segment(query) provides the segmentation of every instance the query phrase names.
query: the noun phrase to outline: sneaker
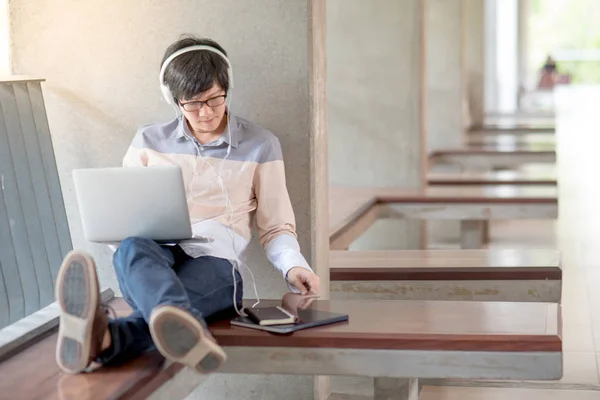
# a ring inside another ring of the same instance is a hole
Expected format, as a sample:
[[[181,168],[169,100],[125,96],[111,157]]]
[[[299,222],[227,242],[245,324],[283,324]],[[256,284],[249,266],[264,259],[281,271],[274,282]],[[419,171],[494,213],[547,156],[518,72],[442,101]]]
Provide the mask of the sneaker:
[[[56,360],[60,368],[67,373],[75,374],[84,371],[101,352],[103,339],[108,327],[108,317],[101,304],[99,285],[94,262],[90,256],[83,252],[77,251],[71,251],[65,258],[59,270],[56,286],[56,298],[60,311],[60,320],[56,351]]]
[[[153,340],[159,351],[164,357],[174,362],[181,363],[195,369],[199,372],[205,374],[216,371],[227,359],[226,353],[216,342],[212,336],[190,312],[174,306],[165,305],[154,308],[150,318],[150,330]]]

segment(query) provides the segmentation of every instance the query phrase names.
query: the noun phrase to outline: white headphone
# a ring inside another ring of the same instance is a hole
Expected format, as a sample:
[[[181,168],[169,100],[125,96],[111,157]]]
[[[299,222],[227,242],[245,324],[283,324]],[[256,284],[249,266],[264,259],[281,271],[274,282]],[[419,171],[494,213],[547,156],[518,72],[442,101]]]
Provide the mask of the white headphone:
[[[173,59],[185,53],[193,51],[206,50],[217,54],[225,60],[228,66],[227,70],[229,81],[229,88],[233,88],[234,84],[233,79],[233,73],[231,63],[224,53],[214,47],[206,45],[193,45],[179,50],[170,55],[161,66],[159,77],[160,88],[164,98],[168,104],[174,105],[174,100],[171,92],[167,85],[164,82],[164,75],[167,67]]]

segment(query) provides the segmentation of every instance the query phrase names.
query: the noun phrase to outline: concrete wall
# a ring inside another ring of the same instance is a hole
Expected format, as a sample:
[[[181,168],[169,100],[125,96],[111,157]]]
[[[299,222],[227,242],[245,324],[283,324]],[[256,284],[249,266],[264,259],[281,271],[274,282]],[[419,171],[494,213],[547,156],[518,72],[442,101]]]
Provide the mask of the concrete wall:
[[[485,103],[484,112],[498,112],[498,89],[497,71],[498,67],[497,52],[499,38],[497,31],[497,0],[485,0],[485,58],[486,62],[485,71]]]
[[[10,33],[9,24],[9,15],[8,0],[0,0],[0,75],[8,75],[10,72],[10,56],[9,52],[10,46],[9,31]]]
[[[427,151],[460,147],[463,139],[464,120],[463,115],[465,82],[463,78],[462,49],[462,0],[428,0],[426,10],[426,23],[427,29],[426,46],[427,68]]]
[[[306,256],[310,258],[310,233],[309,170],[310,128],[308,67],[307,0],[181,0],[173,2],[153,1],[138,2],[124,1],[65,0],[59,3],[47,0],[11,0],[10,5],[14,73],[42,76],[48,80],[43,86],[56,156],[75,248],[90,250],[98,262],[102,286],[117,287],[109,251],[103,246],[84,242],[70,174],[74,168],[118,165],[138,126],[172,118],[174,112],[161,99],[158,84],[159,63],[165,48],[181,34],[187,32],[213,38],[222,44],[230,54],[236,82],[232,108],[236,114],[256,121],[277,134],[281,140],[287,165],[288,185],[296,213],[300,242]],[[191,398],[290,399],[312,399],[312,379],[308,377],[256,376],[225,377],[214,375]],[[286,289],[281,274],[269,265],[260,248],[254,243],[250,264],[257,280],[260,297],[280,296]],[[248,279],[245,290],[246,298],[254,296]]]
[[[496,0],[497,36],[497,58],[498,104],[498,111],[510,113],[516,111],[517,105],[518,83],[518,6],[519,0]]]
[[[463,0],[464,24],[463,36],[465,77],[469,104],[470,117],[472,125],[483,125],[484,120],[485,98],[485,0]]]
[[[518,70],[518,75],[517,79],[519,87],[519,98],[518,109],[521,106],[520,99],[522,92],[537,82],[527,78],[535,74],[529,74],[528,67],[529,42],[528,37],[529,32],[528,27],[531,12],[532,8],[529,0],[518,0],[517,19],[517,48],[518,54],[517,58]]]
[[[485,21],[486,37],[486,111],[508,113],[514,112],[517,108],[518,78],[518,0],[486,0],[486,17]]]
[[[422,57],[420,0],[391,1],[385,0],[328,0],[327,5],[328,110],[329,120],[329,172],[331,185],[369,186],[420,187],[423,183],[422,114]],[[365,236],[356,242],[354,248],[382,249],[418,246],[418,236],[415,230],[409,231],[406,225],[395,221],[379,221]]]
[[[426,73],[427,85],[427,152],[443,149],[460,148],[464,140],[466,97],[462,54],[463,50],[462,41],[462,0],[428,0],[425,10],[426,20],[426,55],[427,69]],[[459,223],[455,221],[442,221],[436,220],[427,222],[428,230],[428,243],[433,246],[455,242],[458,238],[459,232]]]

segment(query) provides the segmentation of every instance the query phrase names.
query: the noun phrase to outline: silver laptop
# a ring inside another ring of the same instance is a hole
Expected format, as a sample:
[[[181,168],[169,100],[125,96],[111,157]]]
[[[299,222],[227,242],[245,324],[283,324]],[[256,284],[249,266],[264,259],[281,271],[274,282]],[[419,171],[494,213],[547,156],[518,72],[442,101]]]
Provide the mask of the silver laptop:
[[[132,167],[78,169],[73,171],[74,184],[82,222],[84,235],[87,241],[101,243],[115,243],[132,236],[143,237],[166,243],[179,241],[193,238],[184,184],[180,167],[176,165],[167,166]]]

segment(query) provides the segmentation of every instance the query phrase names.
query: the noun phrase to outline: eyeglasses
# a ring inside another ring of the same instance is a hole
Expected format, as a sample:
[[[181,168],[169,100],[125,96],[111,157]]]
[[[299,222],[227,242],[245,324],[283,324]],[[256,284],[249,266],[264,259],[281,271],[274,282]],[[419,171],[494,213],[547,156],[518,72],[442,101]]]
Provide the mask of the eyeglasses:
[[[206,104],[207,106],[212,108],[217,107],[225,103],[226,95],[221,95],[208,99],[204,101],[193,101],[185,103],[179,102],[180,106],[186,111],[190,112],[199,110]]]

